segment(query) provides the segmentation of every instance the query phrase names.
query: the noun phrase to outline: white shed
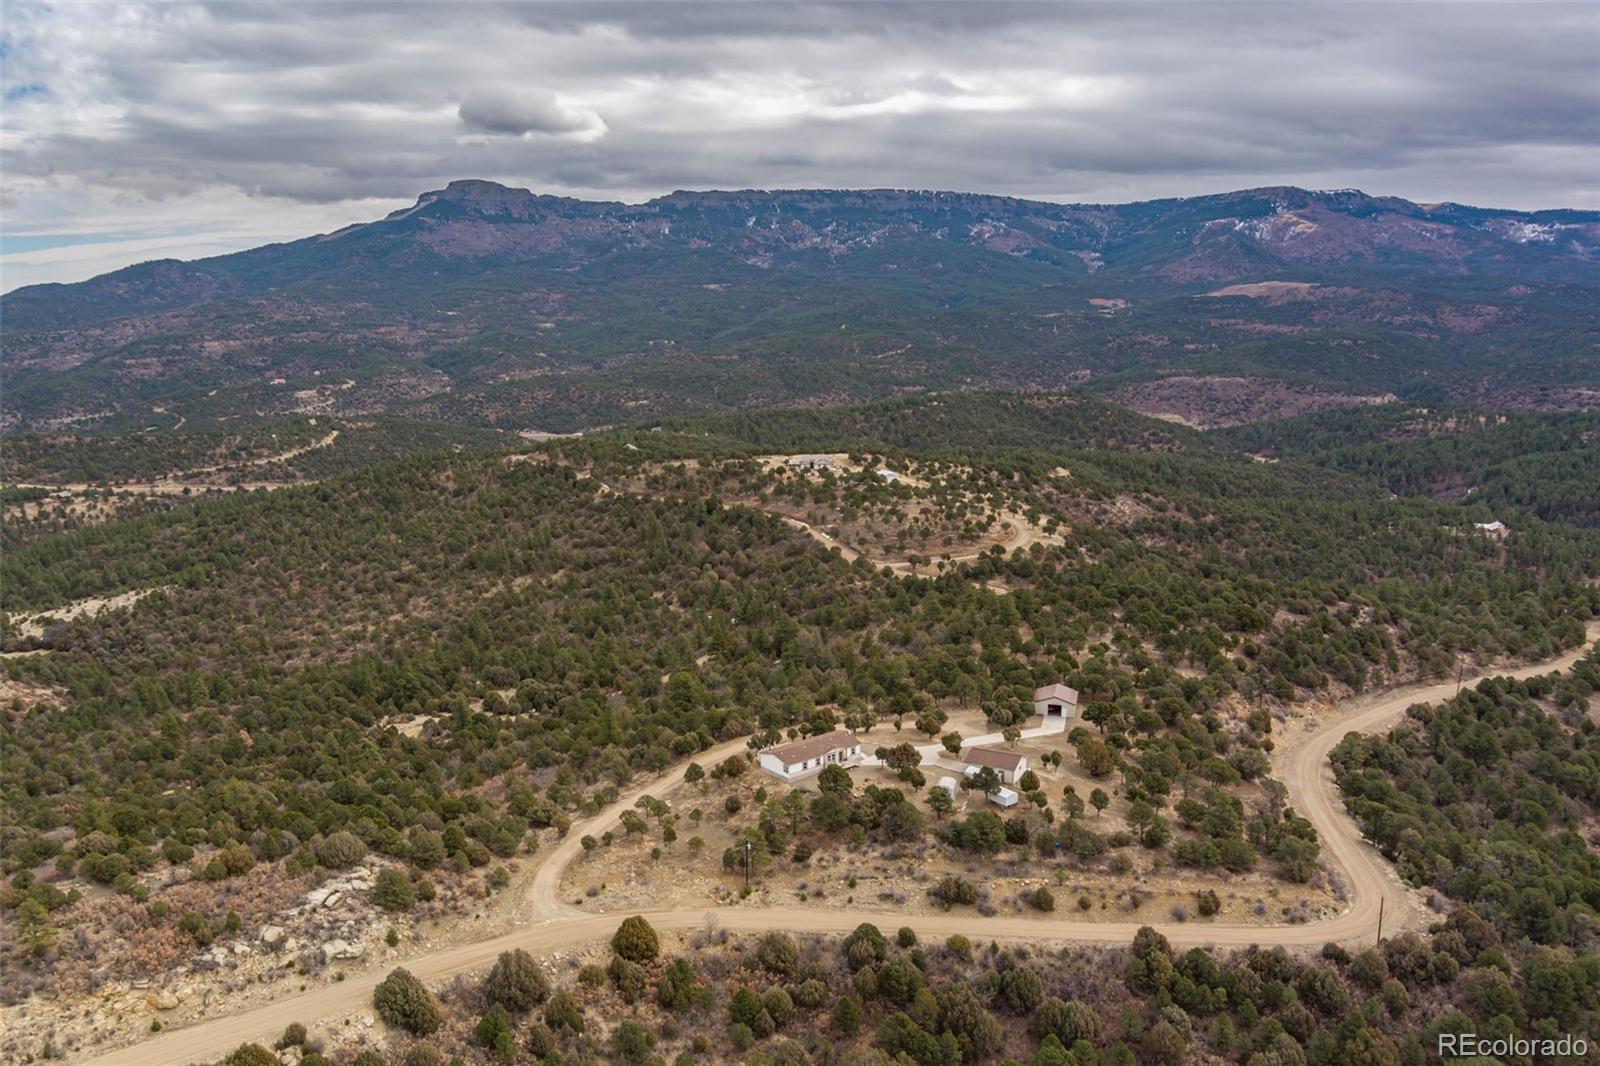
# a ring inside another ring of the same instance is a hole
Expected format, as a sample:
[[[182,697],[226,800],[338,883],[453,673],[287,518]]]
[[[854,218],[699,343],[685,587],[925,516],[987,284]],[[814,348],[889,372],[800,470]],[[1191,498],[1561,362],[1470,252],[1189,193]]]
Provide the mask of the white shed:
[[[943,776],[937,783],[935,787],[948,793],[952,799],[956,798],[958,791],[958,783],[953,777],[947,776]]]
[[[1017,792],[1009,788],[1002,787],[988,797],[991,803],[1004,808],[1009,808],[1017,805],[1020,798]]]

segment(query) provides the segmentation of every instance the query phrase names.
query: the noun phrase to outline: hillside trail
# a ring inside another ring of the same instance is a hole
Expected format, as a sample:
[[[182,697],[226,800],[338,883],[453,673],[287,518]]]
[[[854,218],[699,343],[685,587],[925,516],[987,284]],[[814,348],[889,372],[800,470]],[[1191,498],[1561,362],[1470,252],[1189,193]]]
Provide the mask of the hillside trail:
[[[1035,526],[1026,516],[1010,511],[1000,512],[997,520],[1010,525],[1009,531],[999,540],[978,550],[955,554],[932,556],[933,563],[919,567],[909,561],[865,556],[867,562],[877,569],[887,568],[898,576],[938,576],[937,562],[952,565],[977,561],[996,548],[1005,554],[1029,548],[1036,544],[1059,546],[1065,542],[1059,534],[1047,533]],[[822,530],[803,520],[767,510],[791,527],[805,533],[827,547],[837,549],[842,559],[847,563],[863,557],[863,553],[847,546]],[[995,590],[1004,593],[1010,591],[1002,586]]]
[[[1298,924],[1237,925],[1198,923],[1082,923],[1065,916],[1052,920],[960,914],[909,915],[892,910],[833,905],[746,910],[735,907],[645,911],[643,916],[660,931],[683,933],[713,927],[739,932],[847,933],[863,922],[910,927],[924,938],[942,939],[954,934],[986,939],[1127,944],[1142,925],[1156,928],[1176,947],[1249,945],[1307,947],[1374,939],[1381,907],[1386,931],[1393,933],[1421,924],[1425,913],[1412,890],[1406,887],[1342,809],[1327,754],[1347,733],[1381,731],[1403,717],[1408,706],[1450,698],[1459,686],[1453,681],[1411,684],[1343,700],[1326,722],[1284,747],[1277,765],[1294,808],[1315,825],[1326,858],[1345,875],[1350,905],[1333,918]],[[489,967],[501,953],[518,947],[539,955],[576,948],[610,936],[623,915],[588,912],[559,898],[562,873],[581,850],[581,837],[606,832],[645,794],[663,794],[681,783],[690,760],[710,765],[746,748],[742,739],[696,754],[655,779],[628,789],[605,810],[577,824],[540,865],[520,899],[524,925],[492,938],[450,947],[403,961],[405,967],[427,983]],[[387,972],[374,967],[337,983],[102,1053],[84,1061],[92,1066],[173,1066],[218,1060],[243,1042],[271,1043],[292,1021],[307,1024],[370,1010],[372,992]],[[1459,682],[1465,688],[1491,676],[1525,678],[1570,668],[1600,637],[1600,622],[1589,623],[1585,644],[1552,659],[1519,667],[1489,670]]]
[[[302,455],[331,446],[339,436],[339,430],[332,430],[318,439],[282,452],[247,460],[192,468],[172,473],[162,478],[146,481],[95,483],[18,483],[18,488],[34,488],[81,493],[96,491],[150,495],[180,495],[186,491],[194,492],[211,490],[234,491],[281,487],[285,482],[247,482],[236,485],[199,485],[183,480],[206,474],[285,462]]]

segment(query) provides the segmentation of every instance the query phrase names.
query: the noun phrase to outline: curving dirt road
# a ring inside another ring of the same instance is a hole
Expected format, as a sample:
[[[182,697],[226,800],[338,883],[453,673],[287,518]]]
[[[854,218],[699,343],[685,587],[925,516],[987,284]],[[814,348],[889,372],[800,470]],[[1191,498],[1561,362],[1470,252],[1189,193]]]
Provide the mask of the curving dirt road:
[[[1156,924],[1175,946],[1318,945],[1373,938],[1381,905],[1385,930],[1398,931],[1421,916],[1420,908],[1386,862],[1362,838],[1338,798],[1327,756],[1347,732],[1377,732],[1402,717],[1408,705],[1448,698],[1456,691],[1456,682],[1411,685],[1346,700],[1332,719],[1283,750],[1277,769],[1296,809],[1316,826],[1326,856],[1345,874],[1351,905],[1334,919],[1295,925]],[[644,794],[669,790],[681,781],[687,762],[660,778],[628,790],[609,809],[575,826],[541,864],[523,898],[529,921],[511,933],[406,961],[405,966],[426,982],[489,967],[500,953],[520,946],[537,954],[578,947],[611,935],[622,915],[587,913],[559,898],[561,874],[579,852],[581,836],[605,832]],[[691,931],[711,924],[737,932],[787,931],[843,934],[862,922],[911,927],[923,936],[941,939],[955,933],[985,937],[1126,944],[1145,922],[1075,923],[1065,917],[1052,921],[1023,918],[980,918],[971,914],[910,916],[895,911],[832,905],[831,901],[815,907],[746,910],[736,908],[643,912],[652,925],[664,931]],[[93,1066],[161,1066],[216,1061],[244,1041],[271,1042],[292,1022],[308,1023],[369,1009],[373,989],[387,971],[375,968],[339,983],[173,1032],[85,1060]],[[1462,682],[1468,686],[1487,676],[1527,677],[1569,668],[1600,635],[1600,623],[1590,623],[1586,646],[1541,663],[1477,675]],[[741,739],[698,754],[695,760],[709,764],[745,748]]]
[[[282,452],[257,458],[200,467],[174,472],[156,480],[100,483],[18,483],[16,487],[45,489],[83,494],[93,491],[103,491],[118,494],[162,495],[180,495],[187,490],[251,491],[256,488],[277,488],[289,483],[282,482],[249,482],[236,485],[207,485],[183,480],[201,475],[287,461],[304,454],[331,446],[339,436],[339,430],[333,430],[318,439]]]

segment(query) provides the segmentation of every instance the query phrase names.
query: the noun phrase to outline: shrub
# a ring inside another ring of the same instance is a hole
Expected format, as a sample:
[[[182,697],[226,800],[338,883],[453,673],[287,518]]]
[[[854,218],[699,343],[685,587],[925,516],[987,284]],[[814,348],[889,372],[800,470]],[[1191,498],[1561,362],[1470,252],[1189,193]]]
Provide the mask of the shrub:
[[[847,960],[853,968],[858,968],[869,963],[881,962],[887,955],[888,943],[879,929],[871,923],[862,923],[850,934],[844,940],[841,945]]]
[[[970,905],[977,902],[978,894],[976,886],[962,877],[944,877],[932,891],[930,895],[946,909],[958,905]]]
[[[792,937],[780,932],[770,932],[763,936],[757,945],[756,958],[763,968],[772,973],[784,975],[793,973],[798,965],[798,948]]]
[[[428,830],[416,829],[411,832],[408,843],[408,852],[411,863],[418,868],[423,870],[432,869],[440,865],[447,857],[442,835]]]
[[[659,956],[659,939],[657,933],[643,917],[635,915],[624,920],[612,938],[611,945],[618,956],[632,962],[648,962]]]
[[[279,1066],[278,1059],[274,1054],[258,1044],[244,1044],[233,1051],[226,1059],[224,1066]]]
[[[862,1019],[862,1003],[852,995],[841,998],[836,1002],[831,1015],[830,1023],[834,1032],[842,1036],[853,1036],[859,1031]]]
[[[746,987],[739,987],[729,1000],[729,1016],[731,1022],[751,1024],[764,1008],[753,991]]]
[[[543,1059],[551,1054],[556,1049],[557,1041],[555,1034],[549,1026],[542,1022],[535,1021],[529,1025],[526,1044],[528,1049],[535,1058]]]
[[[827,987],[819,980],[813,978],[805,981],[796,988],[793,997],[795,1004],[802,1009],[814,1010],[822,1006],[827,998]]]
[[[1037,910],[1044,912],[1052,912],[1055,908],[1055,900],[1053,895],[1047,887],[1040,886],[1028,895],[1029,902]]]
[[[1210,917],[1215,915],[1220,911],[1221,903],[1219,896],[1214,890],[1206,889],[1196,892],[1196,898],[1198,913],[1203,917]]]
[[[1368,948],[1357,954],[1350,962],[1349,978],[1367,990],[1379,990],[1389,977],[1389,969],[1384,957],[1376,949]]]
[[[401,968],[395,970],[376,987],[373,1001],[376,1011],[385,1022],[419,1036],[430,1034],[440,1028],[443,1020],[440,1011],[432,996],[417,978],[408,971]]]
[[[614,1032],[611,1039],[611,1048],[616,1061],[627,1063],[640,1063],[646,1061],[656,1041],[655,1036],[636,1021],[630,1019],[622,1022]]]
[[[570,994],[562,990],[554,993],[547,1002],[544,1011],[544,1021],[551,1029],[558,1030],[564,1029],[576,1034],[584,1033],[585,1024],[582,1010]]]
[[[525,1011],[544,1001],[549,996],[549,984],[537,963],[524,949],[501,953],[485,980],[484,991],[491,1002],[500,1004],[513,1011]]]
[[[643,966],[619,957],[614,957],[608,969],[608,973],[612,983],[624,1000],[629,1003],[635,1002],[643,995],[646,985],[647,976]]]
[[[307,1031],[303,1024],[296,1022],[287,1026],[283,1034],[279,1039],[275,1046],[279,1051],[292,1047],[298,1047],[304,1045],[307,1037]]]
[[[377,875],[370,895],[375,905],[387,911],[403,911],[411,909],[415,902],[414,888],[408,878],[399,870],[392,868],[386,868]]]
[[[795,1007],[792,999],[782,987],[773,986],[763,993],[761,1000],[764,1011],[771,1017],[776,1027],[781,1029],[794,1017]]]
[[[903,1006],[910,1003],[924,983],[922,972],[905,956],[899,956],[881,967],[877,975],[877,993],[894,1003]]]
[[[480,1019],[475,1028],[475,1034],[478,1044],[484,1048],[495,1049],[501,1042],[501,1037],[510,1035],[512,1031],[509,1016],[504,1006],[496,1002],[485,1015]]]
[[[1050,997],[1041,1003],[1033,1017],[1034,1032],[1040,1036],[1055,1035],[1065,1047],[1071,1047],[1078,1039],[1093,1043],[1099,1036],[1099,1017],[1093,1008],[1078,1000],[1064,1001],[1056,997]]]
[[[179,929],[191,935],[196,944],[204,946],[212,942],[214,935],[209,922],[206,916],[196,911],[189,911],[181,916],[178,923]]]
[[[1043,982],[1038,973],[1026,966],[1016,966],[1001,973],[996,981],[997,1003],[1014,1014],[1023,1015],[1031,1013],[1039,1007],[1044,998]]]
[[[218,857],[228,877],[239,876],[249,871],[255,864],[255,857],[250,848],[242,844],[234,844],[224,849]]]
[[[675,1010],[686,1008],[694,1001],[696,990],[695,972],[691,963],[686,959],[679,958],[669,964],[658,984],[656,997],[658,1004],[665,1008]]]
[[[316,843],[314,851],[317,861],[324,866],[335,869],[341,869],[357,864],[367,853],[367,846],[357,837],[348,831],[338,831]]]
[[[1349,1009],[1351,996],[1343,981],[1335,970],[1322,966],[1313,966],[1302,972],[1295,982],[1295,989],[1302,1000],[1327,1017],[1338,1017]]]

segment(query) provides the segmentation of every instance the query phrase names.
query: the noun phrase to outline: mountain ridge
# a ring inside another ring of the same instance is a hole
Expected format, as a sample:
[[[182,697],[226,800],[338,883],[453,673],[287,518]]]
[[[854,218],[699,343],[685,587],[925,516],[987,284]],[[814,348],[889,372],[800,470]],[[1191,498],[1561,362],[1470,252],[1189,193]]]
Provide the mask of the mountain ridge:
[[[1131,378],[1219,372],[1287,378],[1317,388],[1387,393],[1414,379],[1489,389],[1586,385],[1596,380],[1593,337],[1600,334],[1600,211],[1524,212],[1280,186],[1125,204],[1072,204],[933,190],[681,190],[637,204],[553,196],[473,178],[423,193],[411,207],[327,233],[201,260],[154,260],[72,285],[27,286],[0,297],[7,333],[3,365],[13,390],[5,430],[133,425],[160,407],[186,418],[263,417],[330,407],[348,414],[383,412],[544,428],[574,428],[640,416],[883,396],[899,391],[959,386],[1113,388]],[[334,396],[324,374],[352,383]],[[1361,363],[1371,355],[1385,363],[1382,374]]]

